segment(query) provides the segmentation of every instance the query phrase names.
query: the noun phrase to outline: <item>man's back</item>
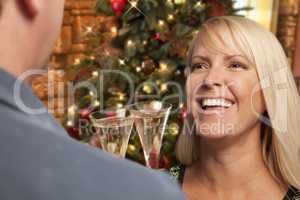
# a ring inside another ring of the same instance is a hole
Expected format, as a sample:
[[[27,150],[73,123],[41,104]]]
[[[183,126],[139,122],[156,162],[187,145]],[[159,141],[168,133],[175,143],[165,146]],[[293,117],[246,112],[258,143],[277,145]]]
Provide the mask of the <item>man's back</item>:
[[[132,200],[151,199],[184,199],[182,193],[173,185],[159,173],[146,169],[139,165],[126,161],[117,159],[103,152],[77,142],[68,137],[62,128],[54,122],[53,118],[46,114],[38,116],[29,115],[19,109],[15,104],[12,94],[12,82],[15,79],[0,69],[0,123],[1,127],[0,154],[0,200],[11,199],[65,199],[79,200],[88,199],[103,199],[107,200],[128,199]],[[25,104],[42,105],[32,94],[30,89],[24,86],[22,92],[26,100]]]

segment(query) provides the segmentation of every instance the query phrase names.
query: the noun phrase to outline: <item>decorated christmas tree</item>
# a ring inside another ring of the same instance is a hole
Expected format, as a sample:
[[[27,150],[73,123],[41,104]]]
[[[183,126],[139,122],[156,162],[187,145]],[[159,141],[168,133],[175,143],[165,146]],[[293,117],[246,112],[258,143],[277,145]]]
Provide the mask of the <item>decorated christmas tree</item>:
[[[96,10],[99,14],[113,17],[113,23],[106,25],[110,27],[110,33],[103,33],[103,27],[99,27],[95,30],[87,30],[86,36],[89,42],[90,51],[84,58],[79,60],[66,72],[73,76],[74,84],[85,81],[95,86],[96,92],[84,88],[76,90],[74,105],[69,108],[66,117],[65,126],[71,136],[80,141],[92,143],[96,147],[98,142],[92,139],[93,128],[82,127],[81,120],[89,122],[90,113],[104,108],[122,108],[126,104],[144,100],[153,99],[166,101],[172,104],[174,109],[168,120],[168,125],[163,142],[161,156],[161,167],[168,168],[176,162],[174,149],[177,137],[181,129],[183,119],[186,115],[184,103],[184,85],[185,81],[184,72],[187,50],[192,39],[196,34],[201,24],[210,17],[228,14],[233,15],[237,10],[233,9],[233,1],[229,0],[132,0],[97,0]],[[127,150],[127,158],[144,164],[144,159],[138,135],[133,131]],[[134,87],[134,93],[132,93],[128,78]],[[115,113],[105,113],[109,116]]]

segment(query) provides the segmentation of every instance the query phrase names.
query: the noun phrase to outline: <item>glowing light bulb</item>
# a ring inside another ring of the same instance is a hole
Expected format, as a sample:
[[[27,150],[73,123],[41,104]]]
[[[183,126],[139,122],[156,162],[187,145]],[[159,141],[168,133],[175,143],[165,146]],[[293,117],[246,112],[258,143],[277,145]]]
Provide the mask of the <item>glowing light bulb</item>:
[[[97,100],[95,100],[93,104],[95,106],[99,106],[100,104],[101,103]]]
[[[74,105],[68,108],[68,113],[72,115],[74,115],[76,110],[76,106]]]
[[[79,58],[76,58],[74,61],[75,66],[76,65],[79,65],[81,61]]]
[[[119,64],[121,65],[125,65],[125,60],[119,59]]]
[[[70,120],[68,121],[67,122],[67,126],[70,127],[74,126],[74,123]]]
[[[169,14],[167,19],[170,21],[174,20],[174,15],[170,14]]]
[[[98,71],[95,71],[91,74],[95,77],[97,77],[99,75]]]
[[[142,71],[141,70],[141,67],[137,67],[136,70],[138,72]]]
[[[133,41],[132,40],[128,40],[127,43],[128,46],[132,46],[133,45]]]
[[[114,25],[111,29],[112,34],[113,33],[117,33],[117,29]]]
[[[117,108],[122,108],[123,106],[123,104],[122,103],[118,103],[116,104]]]
[[[166,91],[168,88],[167,84],[162,84],[160,89],[162,90],[160,91]]]
[[[94,29],[90,26],[86,27],[86,29],[87,33],[91,33],[93,30]]]
[[[134,1],[129,2],[131,3],[132,7],[137,7],[137,3],[138,2]]]
[[[160,63],[160,66],[161,70],[167,70],[168,66],[166,63]]]
[[[164,26],[165,24],[166,23],[162,20],[159,20],[158,23],[159,26]]]

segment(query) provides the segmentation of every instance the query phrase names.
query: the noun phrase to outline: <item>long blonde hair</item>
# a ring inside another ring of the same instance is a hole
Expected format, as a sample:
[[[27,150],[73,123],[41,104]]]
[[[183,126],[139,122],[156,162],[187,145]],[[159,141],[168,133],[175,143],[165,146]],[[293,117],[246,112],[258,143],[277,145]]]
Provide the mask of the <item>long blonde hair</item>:
[[[262,152],[264,160],[273,177],[282,184],[292,185],[300,190],[300,157],[299,153],[300,141],[300,117],[296,117],[300,112],[300,101],[298,91],[285,54],[280,44],[274,35],[253,21],[243,17],[231,16],[222,16],[213,18],[204,23],[195,39],[192,43],[188,54],[187,69],[189,69],[192,54],[195,46],[200,44],[218,51],[223,46],[230,49],[237,49],[244,56],[250,60],[255,64],[266,106],[267,112],[264,116],[263,120],[269,124],[262,123],[263,127],[261,132]],[[198,158],[197,148],[195,146],[195,129],[190,133],[187,132],[193,119],[187,119],[177,142],[176,152],[177,158],[182,164],[189,165],[193,164]],[[186,122],[191,122],[188,126]]]

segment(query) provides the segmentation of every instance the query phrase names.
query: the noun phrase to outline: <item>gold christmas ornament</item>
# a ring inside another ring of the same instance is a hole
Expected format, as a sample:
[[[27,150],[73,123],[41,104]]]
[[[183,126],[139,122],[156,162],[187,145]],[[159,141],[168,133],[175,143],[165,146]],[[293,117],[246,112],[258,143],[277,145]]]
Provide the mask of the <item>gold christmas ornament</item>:
[[[179,125],[176,123],[171,123],[168,128],[170,134],[175,136],[178,135],[179,131]]]
[[[146,74],[147,75],[148,75],[154,72],[156,67],[155,64],[155,62],[151,59],[146,59],[146,60],[142,62],[142,66],[141,69],[142,67],[142,72]]]

